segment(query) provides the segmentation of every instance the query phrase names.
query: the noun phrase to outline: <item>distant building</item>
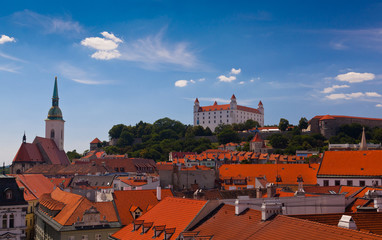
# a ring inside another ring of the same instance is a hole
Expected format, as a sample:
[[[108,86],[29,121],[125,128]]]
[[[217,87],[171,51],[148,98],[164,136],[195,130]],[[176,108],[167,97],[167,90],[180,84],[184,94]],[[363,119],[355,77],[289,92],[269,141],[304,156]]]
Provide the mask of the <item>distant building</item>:
[[[309,125],[308,129],[313,133],[320,133],[327,138],[334,136],[341,125],[347,124],[358,123],[364,126],[373,127],[382,127],[382,119],[371,118],[357,117],[348,116],[330,115],[324,115],[319,116],[315,116],[309,121]]]
[[[63,191],[58,188],[56,188],[52,193],[43,195],[40,199],[38,207],[35,212],[36,216],[35,233],[36,231],[36,240],[50,239],[65,240],[89,239],[106,240],[112,234],[118,230],[121,226],[116,209],[115,208],[113,202],[93,202],[87,199],[86,197]]]
[[[33,166],[41,164],[60,165],[68,165],[70,164],[69,160],[64,151],[64,121],[62,117],[62,113],[59,107],[59,101],[57,83],[57,76],[55,80],[52,102],[52,106],[48,112],[48,116],[46,120],[45,138],[40,137],[36,137],[32,143],[26,143],[26,136],[24,134],[22,143],[12,163],[10,170],[11,174],[19,174],[23,173]]]
[[[317,183],[321,186],[335,186],[339,185],[354,186],[378,186],[382,185],[382,150],[371,150],[367,151],[325,151],[323,159],[317,174]]]
[[[259,133],[256,133],[255,137],[251,140],[249,144],[250,144],[250,151],[258,153],[266,153],[268,152],[268,148],[265,145],[264,141],[261,137]]]
[[[262,102],[260,101],[257,109],[243,106],[237,104],[235,95],[232,95],[230,104],[218,105],[216,101],[212,106],[206,106],[200,107],[198,98],[197,97],[194,103],[194,126],[201,126],[205,128],[209,127],[213,132],[219,124],[224,124],[243,123],[250,119],[258,122],[262,126],[264,126],[264,108]]]
[[[25,200],[23,196],[23,191],[18,186],[15,178],[10,176],[0,175],[0,216],[1,222],[0,235],[0,239],[7,239],[22,240],[26,238],[26,216],[28,204]]]
[[[98,149],[102,143],[98,138],[95,138],[94,140],[90,142],[90,151],[92,151]]]

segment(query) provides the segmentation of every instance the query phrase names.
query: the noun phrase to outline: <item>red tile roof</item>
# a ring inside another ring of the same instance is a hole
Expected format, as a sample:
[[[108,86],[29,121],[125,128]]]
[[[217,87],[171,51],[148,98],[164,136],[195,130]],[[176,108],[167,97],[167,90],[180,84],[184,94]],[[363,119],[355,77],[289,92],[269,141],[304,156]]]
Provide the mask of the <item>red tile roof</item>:
[[[323,158],[320,168],[318,172],[318,176],[378,176],[382,176],[382,150],[373,150],[371,151],[326,151]]]
[[[290,216],[296,218],[303,219],[333,226],[337,226],[339,221],[343,215],[351,215],[356,225],[358,230],[365,231],[376,234],[382,235],[382,213],[340,213],[338,214],[326,214],[304,215],[296,215]]]
[[[167,197],[156,205],[149,211],[145,214],[139,218],[140,223],[153,223],[152,227],[144,234],[142,234],[142,227],[135,231],[134,231],[134,223],[130,224],[112,235],[113,238],[124,240],[124,239],[128,240],[132,239],[136,240],[143,239],[151,239],[154,235],[154,228],[159,229],[165,227],[165,229],[171,229],[175,228],[174,234],[172,235],[171,240],[175,240],[186,228],[194,219],[206,205],[208,201],[185,199],[179,198]],[[162,234],[159,239],[163,239],[163,232]]]
[[[329,119],[343,118],[358,119],[373,120],[382,121],[382,119],[374,118],[358,117],[350,116],[334,115],[318,115],[312,118],[313,119],[326,120],[321,118],[328,116],[329,117],[330,117]]]
[[[94,144],[102,143],[98,138],[95,138],[94,140],[89,143]]]
[[[117,215],[112,202],[97,202],[95,203],[91,202],[85,197],[75,194],[63,191],[57,188],[51,193],[42,195],[40,200],[40,204],[50,209],[58,210],[59,211],[57,215],[51,217],[61,225],[70,226],[74,224],[78,219],[82,220],[84,212],[94,206],[100,213],[100,219],[105,219],[110,222],[118,222]]]
[[[300,174],[303,178],[304,184],[311,185],[317,185],[317,180],[316,175],[319,165],[320,164],[254,164],[224,164],[219,168],[220,174],[220,178],[223,179],[239,177],[247,178],[248,184],[253,186],[255,182],[255,178],[261,175],[266,177],[267,181],[275,183],[276,181],[276,176],[279,175],[283,181],[278,184],[286,184],[297,185],[297,178]]]
[[[50,161],[51,162],[47,164],[67,165],[71,164],[68,158],[63,150],[59,150],[56,144],[53,139],[44,138],[40,137],[36,137],[33,143],[38,145],[42,148],[39,148],[43,155],[45,153]]]
[[[252,142],[263,142],[263,140],[259,134],[257,132],[255,136],[251,141]]]
[[[119,215],[121,219],[122,225],[127,225],[133,222],[134,219],[132,214],[130,211],[131,206],[138,206],[142,211],[144,215],[148,210],[154,206],[159,203],[156,196],[156,190],[129,190],[127,191],[114,191],[113,195],[114,199]],[[161,189],[161,198],[164,199],[173,195],[170,189]]]
[[[13,174],[15,175],[10,175],[15,177],[18,184],[20,186],[24,187],[24,197],[26,201],[32,200],[40,198],[43,194],[52,192],[54,189],[54,185],[50,182],[48,178],[47,178],[41,174],[24,174],[26,175],[20,174]]]
[[[382,239],[380,235],[371,234],[359,231],[342,228],[337,227],[301,219],[300,219],[291,216],[277,215],[274,220],[266,222],[260,231],[254,232],[252,236],[247,239],[318,239],[339,239],[343,240],[364,239]]]
[[[28,143],[22,143],[16,155],[13,160],[13,162],[43,162],[43,158],[36,144]]]

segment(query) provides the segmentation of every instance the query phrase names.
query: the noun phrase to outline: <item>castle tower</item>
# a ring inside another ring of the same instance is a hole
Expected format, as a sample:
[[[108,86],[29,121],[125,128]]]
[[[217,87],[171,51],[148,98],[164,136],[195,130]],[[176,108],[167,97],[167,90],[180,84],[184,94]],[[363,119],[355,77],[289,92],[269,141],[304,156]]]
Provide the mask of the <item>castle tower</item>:
[[[196,100],[194,102],[194,113],[199,111],[199,106],[200,108],[199,102],[197,97]]]
[[[260,101],[258,105],[258,109],[260,113],[261,112],[264,116],[264,110],[262,102]]]
[[[55,81],[53,94],[52,101],[52,106],[49,111],[47,119],[45,120],[46,124],[46,129],[45,138],[49,138],[54,140],[57,146],[60,150],[64,150],[64,125],[65,121],[63,119],[61,110],[59,107],[59,101],[57,83],[57,77],[55,77]]]
[[[231,98],[230,107],[232,110],[238,109],[237,108],[237,104],[235,95],[233,94]]]

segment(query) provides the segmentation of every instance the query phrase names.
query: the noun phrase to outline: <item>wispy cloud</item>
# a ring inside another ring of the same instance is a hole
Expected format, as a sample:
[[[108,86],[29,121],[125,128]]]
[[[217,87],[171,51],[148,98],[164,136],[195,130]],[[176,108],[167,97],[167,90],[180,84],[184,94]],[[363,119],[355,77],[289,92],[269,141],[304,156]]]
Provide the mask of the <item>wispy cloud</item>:
[[[93,77],[93,74],[87,72],[79,68],[67,63],[63,63],[58,66],[59,70],[63,76],[75,82],[83,84],[92,85],[109,84],[112,82],[108,81],[105,81],[97,80],[96,77]]]
[[[239,84],[242,85],[246,83],[244,81],[240,81]]]
[[[335,91],[335,89],[347,88],[351,87],[348,85],[333,85],[332,87],[328,87],[323,90],[322,93],[330,93]]]
[[[378,97],[382,97],[382,95],[376,92],[368,92],[364,93],[360,92],[357,92],[353,93],[340,93],[327,95],[326,98],[327,98],[331,100],[338,100],[342,99],[347,100],[359,98],[364,97],[373,97],[371,98]]]
[[[6,35],[1,35],[0,40],[0,44],[3,44],[7,42],[15,42],[15,39],[12,37],[10,37]]]
[[[189,85],[190,84],[194,84],[198,82],[201,82],[205,80],[204,78],[201,78],[197,80],[190,79],[192,80],[178,80],[175,82],[175,86],[178,87],[185,87]]]
[[[341,74],[337,75],[336,80],[343,81],[351,83],[360,83],[366,81],[374,80],[375,79],[375,75],[372,73],[367,73],[347,72],[349,73]]]
[[[93,58],[105,60],[109,60],[114,58],[127,61],[142,63],[147,67],[147,65],[154,66],[160,66],[166,64],[176,65],[188,68],[196,67],[199,64],[193,52],[189,50],[188,43],[184,42],[172,43],[163,41],[163,36],[166,30],[162,29],[157,35],[151,35],[146,37],[124,42],[122,39],[118,38],[113,34],[106,32],[101,33],[105,38],[91,37],[84,39],[81,43],[82,45],[90,47],[98,51],[92,55]]]
[[[10,65],[0,65],[0,71],[8,72],[13,73],[19,73],[18,68],[19,70],[19,67],[15,67]]]
[[[0,53],[0,57],[1,57],[11,60],[20,62],[27,63],[27,61],[21,59],[5,54],[1,52]]]
[[[65,33],[72,32],[79,33],[83,31],[83,28],[78,22],[71,20],[71,18],[67,16],[65,18],[61,17],[55,17],[44,15],[34,12],[30,10],[26,10],[17,12],[12,15],[13,20],[20,25],[28,27],[37,27],[47,34],[58,33]]]
[[[382,109],[382,104],[376,104],[376,107],[381,107]]]

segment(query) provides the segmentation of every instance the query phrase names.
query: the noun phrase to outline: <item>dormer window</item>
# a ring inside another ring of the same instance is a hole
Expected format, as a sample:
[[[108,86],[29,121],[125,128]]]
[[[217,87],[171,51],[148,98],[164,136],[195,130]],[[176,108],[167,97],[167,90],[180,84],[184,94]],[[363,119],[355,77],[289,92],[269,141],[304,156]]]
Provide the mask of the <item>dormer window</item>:
[[[12,190],[9,189],[5,191],[5,197],[7,200],[11,200],[13,197],[13,196],[12,192],[13,194]]]

